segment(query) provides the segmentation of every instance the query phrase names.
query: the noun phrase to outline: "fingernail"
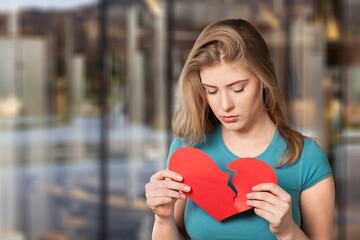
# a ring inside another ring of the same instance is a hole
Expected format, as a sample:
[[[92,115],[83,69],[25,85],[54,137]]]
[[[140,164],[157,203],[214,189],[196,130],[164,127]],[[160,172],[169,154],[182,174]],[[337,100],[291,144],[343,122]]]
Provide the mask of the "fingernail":
[[[186,192],[190,191],[191,188],[189,186],[185,186],[184,189]]]
[[[175,177],[179,180],[182,180],[183,179],[182,176],[178,175]]]

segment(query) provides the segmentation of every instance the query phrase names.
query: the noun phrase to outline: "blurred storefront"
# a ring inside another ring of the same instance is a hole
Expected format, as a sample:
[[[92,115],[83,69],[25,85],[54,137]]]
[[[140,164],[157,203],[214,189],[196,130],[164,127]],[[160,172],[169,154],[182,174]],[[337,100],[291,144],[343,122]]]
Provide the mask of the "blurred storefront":
[[[337,190],[334,239],[360,239],[360,175],[356,173],[360,168],[360,33],[360,0],[291,0],[254,1],[212,0],[75,0],[71,2],[37,1],[0,5],[0,153],[0,239],[66,240],[149,239],[154,218],[145,205],[144,185],[155,171],[163,167],[171,137],[170,120],[177,101],[177,79],[188,53],[201,30],[211,22],[226,18],[243,18],[252,23],[262,34],[269,45],[275,64],[280,85],[288,104],[292,124],[303,133],[316,139],[327,153],[335,175]]]

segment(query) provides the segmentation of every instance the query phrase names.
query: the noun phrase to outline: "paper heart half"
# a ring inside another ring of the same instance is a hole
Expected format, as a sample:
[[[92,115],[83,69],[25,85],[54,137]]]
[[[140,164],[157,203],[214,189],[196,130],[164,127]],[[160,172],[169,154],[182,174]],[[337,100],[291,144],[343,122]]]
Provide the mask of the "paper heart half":
[[[192,190],[188,193],[184,193],[194,202],[217,220],[221,221],[231,216],[251,208],[246,203],[247,199],[246,194],[252,192],[252,187],[261,183],[277,183],[277,178],[275,173],[271,166],[261,160],[253,158],[243,158],[232,161],[226,166],[230,169],[236,171],[231,184],[236,188],[237,192],[236,194],[228,185],[230,174],[227,172],[223,172],[209,156],[203,152],[195,148],[189,147],[183,147],[174,152],[170,159],[169,169],[178,173],[183,176],[183,183],[189,185]]]

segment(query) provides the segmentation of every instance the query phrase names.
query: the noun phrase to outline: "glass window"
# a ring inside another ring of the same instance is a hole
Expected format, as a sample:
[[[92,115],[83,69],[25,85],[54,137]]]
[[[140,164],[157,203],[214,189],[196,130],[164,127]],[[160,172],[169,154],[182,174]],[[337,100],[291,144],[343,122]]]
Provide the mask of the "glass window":
[[[168,107],[170,96],[167,92],[168,88],[166,56],[167,44],[167,30],[166,5],[157,1],[133,2],[125,4],[119,1],[110,3],[107,13],[106,37],[108,46],[108,61],[107,70],[109,78],[109,94],[108,98],[109,106],[109,142],[108,146],[109,154],[109,225],[110,239],[148,239],[151,235],[153,216],[149,211],[145,202],[145,185],[149,180],[151,175],[164,166],[168,146],[169,124]]]
[[[0,68],[0,150],[3,154],[0,160],[0,239],[98,239],[99,193],[98,155],[100,128],[100,110],[98,102],[99,70],[99,10],[95,1],[60,1],[51,2],[39,1],[13,2],[1,4]]]

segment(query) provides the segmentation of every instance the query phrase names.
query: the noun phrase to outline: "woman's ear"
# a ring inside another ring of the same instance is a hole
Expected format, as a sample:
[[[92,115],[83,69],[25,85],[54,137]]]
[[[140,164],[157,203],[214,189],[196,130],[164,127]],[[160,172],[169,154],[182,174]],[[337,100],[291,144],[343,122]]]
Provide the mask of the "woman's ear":
[[[268,88],[266,88],[262,83],[261,89],[262,93],[263,103],[266,107],[267,104],[268,98]]]

